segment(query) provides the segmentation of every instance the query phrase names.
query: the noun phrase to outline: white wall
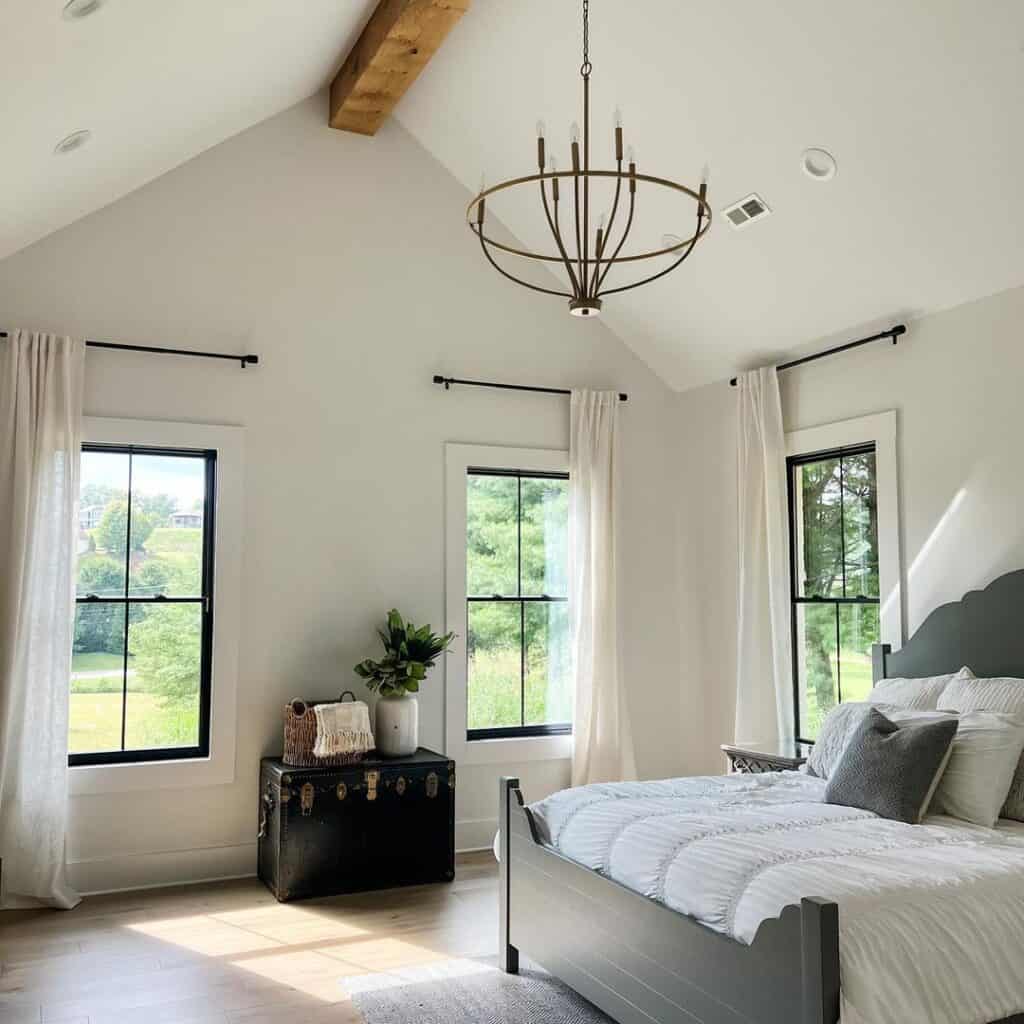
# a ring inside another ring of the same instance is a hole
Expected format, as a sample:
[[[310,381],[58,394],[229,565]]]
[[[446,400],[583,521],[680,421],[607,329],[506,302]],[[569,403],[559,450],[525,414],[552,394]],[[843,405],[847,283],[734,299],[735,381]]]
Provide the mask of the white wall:
[[[464,389],[446,393],[429,382],[433,373],[556,385],[612,386],[631,393],[624,414],[621,562],[622,658],[631,692],[640,770],[647,776],[678,774],[684,756],[676,725],[681,713],[677,578],[672,550],[674,494],[667,473],[673,395],[603,326],[570,318],[558,300],[530,295],[504,282],[485,265],[462,223],[467,194],[394,122],[373,141],[327,129],[325,98],[316,97],[205,154],[126,198],[0,264],[0,323],[123,341],[259,353],[260,368],[90,350],[85,400],[86,414],[240,424],[246,427],[245,560],[236,782],[219,788],[74,798],[70,854],[77,883],[91,889],[253,871],[258,758],[281,750],[281,707],[291,696],[326,697],[354,684],[350,666],[376,649],[373,627],[393,604],[418,621],[443,625],[443,443],[449,441],[564,448],[569,441],[565,399]],[[461,770],[457,795],[462,845],[490,841],[499,774],[519,772],[531,800],[568,782],[567,765],[558,763]],[[421,697],[422,742],[443,748],[443,680],[438,672]]]
[[[783,373],[783,406],[787,429],[798,429],[890,409],[897,409],[905,631],[912,634],[931,610],[1024,564],[1024,456],[1021,449],[1020,390],[1024,372],[1024,287],[911,322],[908,333],[896,348],[882,342]],[[702,698],[694,727],[698,740],[686,765],[692,771],[720,771],[718,744],[731,738],[734,706],[736,575],[735,391],[724,382],[678,396],[677,416],[681,493],[679,523],[682,566],[684,645],[694,650],[698,683],[683,701]]]

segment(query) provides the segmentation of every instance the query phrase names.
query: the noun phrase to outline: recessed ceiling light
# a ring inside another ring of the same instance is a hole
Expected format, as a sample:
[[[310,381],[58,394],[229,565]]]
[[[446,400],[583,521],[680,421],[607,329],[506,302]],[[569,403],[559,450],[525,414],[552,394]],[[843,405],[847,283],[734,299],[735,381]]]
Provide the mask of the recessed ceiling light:
[[[801,166],[806,175],[816,181],[827,181],[835,176],[837,169],[835,158],[826,150],[819,148],[809,148],[802,154]]]
[[[85,145],[91,138],[92,134],[90,130],[86,129],[82,129],[71,133],[59,141],[54,149],[54,154],[61,155],[71,153]]]
[[[67,20],[77,20],[85,18],[93,14],[103,6],[105,0],[68,0],[63,9],[63,17]]]

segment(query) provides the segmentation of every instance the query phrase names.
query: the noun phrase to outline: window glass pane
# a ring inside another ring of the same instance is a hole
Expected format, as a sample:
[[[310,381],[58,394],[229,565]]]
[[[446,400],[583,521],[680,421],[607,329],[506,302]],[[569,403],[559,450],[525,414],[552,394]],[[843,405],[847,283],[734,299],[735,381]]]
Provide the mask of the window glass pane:
[[[525,704],[527,725],[568,723],[572,721],[573,701],[570,683],[570,663],[568,606],[566,602],[548,603],[535,602],[524,604],[526,657]]]
[[[871,645],[880,642],[880,609],[878,604],[871,603],[862,605],[840,605],[839,610],[840,632],[840,672],[839,687],[843,701],[862,701],[867,699],[872,688]]]
[[[545,595],[555,597],[567,597],[568,535],[568,481],[563,479],[525,478],[521,481],[522,521],[522,593],[531,596]]]
[[[802,596],[843,597],[843,584],[841,492],[839,458],[834,458],[795,466],[794,496],[799,505],[796,515],[796,555],[798,594]]]
[[[467,594],[473,596],[518,596],[518,483],[517,478],[471,474],[467,478]]]
[[[521,659],[521,636],[520,603],[470,602],[468,608],[468,728],[475,729],[518,726],[522,724]]]
[[[836,605],[798,604],[796,608],[797,616],[797,661],[800,701],[800,731],[803,739],[816,740],[824,716],[838,701],[838,688],[836,630]]]
[[[133,659],[126,705],[126,749],[148,749],[197,746],[199,741],[199,701],[201,670],[201,606],[197,603],[135,606],[130,617],[129,632],[129,649]]]
[[[205,464],[203,459],[185,456],[133,455],[132,460],[131,555],[129,592],[131,596],[199,596],[202,592],[203,513],[205,497]]]
[[[129,471],[129,457],[126,453],[85,451],[81,456],[78,544],[78,557],[77,595],[120,596],[124,595],[127,534],[127,506]]]
[[[81,753],[119,750],[121,746],[123,679],[124,604],[77,604],[71,670],[69,749],[71,753]]]
[[[879,597],[876,462],[874,452],[843,457],[844,523],[846,570],[846,597]]]

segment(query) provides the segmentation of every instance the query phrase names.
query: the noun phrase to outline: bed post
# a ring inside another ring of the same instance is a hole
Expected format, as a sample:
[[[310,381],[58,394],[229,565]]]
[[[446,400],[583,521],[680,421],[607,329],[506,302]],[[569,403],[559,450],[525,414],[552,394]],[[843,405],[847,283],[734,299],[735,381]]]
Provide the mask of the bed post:
[[[839,949],[838,904],[817,898],[803,898],[801,902],[803,993],[804,1016],[801,1024],[835,1024],[839,1019],[840,970]]]
[[[887,677],[887,668],[886,664],[887,658],[892,649],[890,644],[873,644],[871,648],[872,670],[873,684],[878,685],[876,684]]]
[[[499,784],[499,902],[500,906],[499,921],[499,966],[506,973],[517,974],[519,969],[519,950],[510,943],[510,879],[511,857],[511,823],[510,816],[513,799],[521,805],[521,796],[519,792],[519,779],[512,777],[501,777]]]

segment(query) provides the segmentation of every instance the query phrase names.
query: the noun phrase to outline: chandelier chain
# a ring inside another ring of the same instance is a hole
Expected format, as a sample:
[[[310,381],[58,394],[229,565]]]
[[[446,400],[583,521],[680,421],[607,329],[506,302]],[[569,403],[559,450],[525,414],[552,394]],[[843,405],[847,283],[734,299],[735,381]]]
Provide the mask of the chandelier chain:
[[[589,0],[583,0],[583,62],[580,69],[582,77],[588,77],[592,70],[592,64],[589,58]]]

